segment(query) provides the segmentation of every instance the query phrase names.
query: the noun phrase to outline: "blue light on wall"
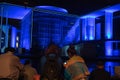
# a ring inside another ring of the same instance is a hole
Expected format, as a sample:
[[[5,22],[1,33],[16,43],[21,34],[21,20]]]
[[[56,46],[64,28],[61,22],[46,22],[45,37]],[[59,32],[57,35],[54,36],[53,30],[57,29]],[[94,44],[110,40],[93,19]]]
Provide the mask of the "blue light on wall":
[[[120,46],[119,48],[120,44],[120,41],[116,40],[118,41],[113,40],[115,41],[112,41],[113,47],[113,56],[120,56],[119,52],[120,54]]]
[[[9,46],[8,45],[9,32],[9,27],[11,26],[6,25],[2,25],[2,30],[1,35],[2,33],[0,40],[1,38],[1,52],[4,52],[5,47]]]
[[[28,59],[20,59],[20,62],[23,64],[25,64],[25,61]]]
[[[32,19],[31,21],[32,17],[32,13],[31,12],[25,16],[23,20],[22,18],[21,25],[21,30],[20,43],[20,47],[23,48],[27,49],[28,51],[31,47],[31,34],[32,22],[31,23]]]
[[[77,34],[80,32],[76,33],[76,29],[79,27],[81,27],[79,25],[80,19],[77,19],[74,25],[72,26],[71,27],[71,28],[68,32],[68,33],[63,41],[69,43],[69,44],[74,42],[75,40],[76,42],[75,38],[76,40],[76,34]],[[80,37],[80,33],[79,35],[77,35],[77,37]],[[79,29],[80,29],[81,28],[79,28]]]
[[[75,17],[70,15],[69,17],[69,15],[55,14],[50,12],[50,11],[46,13],[47,12],[42,11],[44,12],[40,11],[42,12],[36,11],[34,11],[33,18],[34,16],[33,21],[33,33],[32,40],[33,38],[32,45],[32,46],[36,46],[36,44],[39,48],[43,49],[48,46],[51,42],[56,44],[61,47],[64,45],[68,44],[75,41],[76,42],[80,39],[77,37],[80,37],[78,30],[75,30],[80,28],[78,28],[79,26],[79,20],[77,21],[75,20],[79,18],[80,17]],[[37,42],[34,42],[35,41]]]
[[[94,40],[95,38],[95,18],[90,18],[89,16],[88,20],[88,24],[87,24],[89,28],[86,29],[88,29],[88,33],[87,31],[89,39],[90,40]]]
[[[75,38],[75,42],[79,42],[80,40],[80,38],[81,26],[79,25],[76,29],[75,33],[76,32]],[[77,23],[79,24],[81,23]]]
[[[11,27],[11,32],[12,30],[11,35],[11,47],[15,47],[14,48],[16,47],[16,42],[17,30],[15,27]]]
[[[88,38],[86,32],[87,20],[85,17],[83,20],[82,18],[82,40],[87,40]]]
[[[113,65],[114,67],[115,63],[109,61],[107,62],[106,62],[104,66],[105,66],[105,70],[106,70],[111,73],[112,76],[114,74],[114,70]]]
[[[96,40],[100,40],[101,38],[101,23],[97,23],[96,26]]]
[[[17,19],[23,19],[32,9],[28,7],[27,8],[23,6],[15,5],[7,3],[2,3],[1,5],[0,3],[0,8],[2,6],[4,10],[3,15],[3,17],[6,17],[6,13],[8,13],[8,17],[7,15],[8,18]],[[0,12],[0,17],[1,15],[1,10]]]
[[[119,49],[115,49],[117,50],[113,50],[113,55],[115,56],[119,56]]]
[[[52,24],[54,25],[51,27],[55,29],[51,29],[53,33],[51,33],[52,41],[53,42],[56,44],[62,43],[61,42],[62,31],[62,27],[60,26],[64,23],[60,20],[58,19],[57,18],[56,23]],[[59,23],[58,24],[58,22],[59,22]]]
[[[111,73],[111,76],[114,76],[115,72],[115,66],[119,66],[120,64],[119,62],[107,61],[106,60],[104,67],[105,65],[105,70],[106,70]]]
[[[88,18],[83,18],[82,21],[82,40],[94,40],[95,38],[95,18],[87,17]]]
[[[105,38],[108,39],[112,39],[113,35],[113,13],[111,12],[105,12]]]
[[[105,44],[105,56],[112,56],[113,54],[112,55],[113,47],[112,42],[110,41],[106,41]]]

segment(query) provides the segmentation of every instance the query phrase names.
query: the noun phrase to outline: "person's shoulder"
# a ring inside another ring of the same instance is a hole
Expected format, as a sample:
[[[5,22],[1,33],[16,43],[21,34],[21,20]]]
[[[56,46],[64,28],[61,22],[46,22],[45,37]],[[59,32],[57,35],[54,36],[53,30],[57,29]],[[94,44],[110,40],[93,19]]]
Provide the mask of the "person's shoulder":
[[[0,54],[0,56],[6,55],[4,54]]]
[[[0,57],[2,57],[5,58],[3,57],[7,58],[11,58],[11,55],[7,53],[4,53],[0,55]]]
[[[30,68],[28,69],[32,71],[34,72],[38,72],[35,70],[37,69],[31,66],[27,66],[26,69]]]
[[[12,55],[12,59],[13,58],[17,60],[19,60],[19,57],[15,55]]]
[[[0,54],[0,58],[4,58],[4,55],[6,54]]]

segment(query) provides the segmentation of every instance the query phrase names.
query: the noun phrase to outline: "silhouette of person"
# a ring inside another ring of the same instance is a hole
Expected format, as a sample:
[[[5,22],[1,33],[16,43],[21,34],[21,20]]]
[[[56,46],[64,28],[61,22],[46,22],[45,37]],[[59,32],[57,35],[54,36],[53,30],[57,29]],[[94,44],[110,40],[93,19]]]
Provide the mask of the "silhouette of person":
[[[111,80],[120,80],[120,66],[115,66],[114,70],[114,74],[111,78]]]
[[[19,76],[19,72],[23,69],[23,66],[20,62],[20,61],[18,57],[14,55],[15,51],[15,49],[11,47],[7,47],[6,49],[5,47],[4,54],[1,54],[0,57],[0,80],[18,80]]]
[[[38,74],[35,68],[32,67],[30,60],[26,60],[24,66],[24,80],[34,80],[34,76]]]
[[[77,55],[74,45],[70,45],[67,51],[69,57],[69,61],[68,59],[67,61],[64,65],[65,69],[65,73],[69,74],[70,77],[71,75],[71,79],[67,79],[70,80],[87,80],[87,77],[90,73],[85,63],[84,59],[80,56]]]
[[[97,68],[92,71],[89,77],[89,80],[111,80],[111,76],[109,72],[104,69],[104,62],[100,61],[98,61],[96,66]]]
[[[58,46],[54,44],[50,44],[46,50],[45,55],[46,56],[42,56],[41,61],[41,79],[43,80],[47,79],[48,80],[52,80],[54,79],[59,80],[57,79],[62,80],[64,80],[60,78],[64,77],[62,75],[62,60],[59,55],[59,47]],[[52,66],[54,67],[51,67]]]

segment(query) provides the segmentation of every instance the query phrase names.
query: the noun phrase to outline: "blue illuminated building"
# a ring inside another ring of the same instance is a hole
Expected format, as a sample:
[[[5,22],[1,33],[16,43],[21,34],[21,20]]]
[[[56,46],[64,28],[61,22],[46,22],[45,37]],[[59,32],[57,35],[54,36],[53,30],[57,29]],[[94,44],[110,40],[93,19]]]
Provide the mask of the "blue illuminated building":
[[[43,53],[42,50],[45,51],[49,44],[54,43],[58,45],[61,48],[62,56],[69,56],[65,53],[67,53],[68,45],[71,44],[75,44],[75,48],[77,49],[77,53],[82,56],[87,57],[88,61],[90,59],[88,58],[96,60],[96,57],[100,59],[106,57],[105,59],[109,58],[114,59],[115,57],[115,59],[120,57],[120,23],[120,4],[112,5],[114,6],[109,6],[99,10],[81,16],[77,15],[70,14],[66,9],[54,6],[39,6],[33,7],[23,6],[6,3],[0,3],[0,49],[2,53],[6,46],[12,46],[18,50],[18,56],[19,54],[24,56],[21,54],[23,49],[30,51],[34,49],[38,54]],[[114,69],[109,67],[112,65],[118,65],[120,64],[108,62],[104,65],[107,66],[106,70],[111,71],[110,69]],[[37,53],[32,52],[35,53],[31,56],[35,57]],[[21,61],[23,64],[26,59],[26,57],[24,61],[24,59]],[[41,56],[36,56],[38,57],[40,57]]]
[[[119,32],[120,30],[117,30],[118,26],[117,19],[119,23],[120,18],[117,16],[120,16],[120,4],[119,4],[112,6],[111,6],[95,11],[85,15],[81,16],[70,14],[69,13],[66,9],[58,7],[52,6],[45,6],[27,7],[16,5],[5,3],[1,3],[0,6],[0,19],[1,23],[0,24],[0,29],[3,30],[3,31],[7,37],[5,37],[5,43],[3,47],[2,42],[0,39],[0,48],[3,49],[8,46],[11,46],[19,49],[20,48],[24,48],[27,50],[29,50],[34,47],[41,49],[45,49],[50,43],[54,43],[58,45],[59,47],[63,47],[68,45],[71,44],[77,44],[91,42],[99,41],[98,42],[97,46],[103,47],[103,50],[102,55],[107,56],[118,56],[120,51],[119,49],[120,43],[119,33],[115,32],[117,31]],[[10,20],[14,20],[12,19],[17,20],[17,25],[16,22],[10,23],[7,22]],[[0,37],[2,36],[2,32],[0,32]],[[4,26],[7,26],[5,31]]]
[[[81,16],[82,22],[82,40],[87,40],[85,41],[91,40],[95,40],[96,42],[96,40],[101,42],[103,46],[100,47],[104,47],[104,52],[102,53],[105,53],[104,56],[118,56],[120,55],[119,52],[120,52],[119,47],[119,41],[120,39],[117,38],[119,38],[118,33],[119,35],[119,30],[118,26],[119,26],[115,21],[119,20],[118,21],[118,23],[120,18],[116,17],[119,16],[120,16],[119,12],[120,10],[120,4],[118,4],[116,5],[104,8],[100,10],[98,10],[83,16]],[[117,34],[116,36],[116,32],[117,30]],[[116,46],[114,46],[115,44],[116,42]]]
[[[78,19],[79,17],[75,15],[68,14],[67,10],[63,9],[64,8],[59,8],[51,6],[37,6],[33,11],[34,15],[33,13],[33,35],[32,40],[33,38],[33,44],[31,45],[36,46],[37,46],[41,48],[42,49],[46,48],[50,43],[54,43],[60,46],[61,47],[68,44],[73,43],[71,42],[75,41],[75,37],[77,38],[81,36],[78,36],[80,35],[76,36],[77,33],[76,32],[77,27],[79,27],[79,21]],[[79,31],[79,28],[78,29]],[[34,42],[35,41],[37,42]]]

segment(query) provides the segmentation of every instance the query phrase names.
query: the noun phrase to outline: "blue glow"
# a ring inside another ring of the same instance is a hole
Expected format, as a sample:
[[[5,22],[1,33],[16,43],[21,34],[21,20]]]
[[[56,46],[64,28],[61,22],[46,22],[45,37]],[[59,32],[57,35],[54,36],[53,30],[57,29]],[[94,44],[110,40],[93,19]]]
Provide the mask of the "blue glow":
[[[18,19],[23,19],[32,9],[28,7],[27,8],[23,6],[20,6],[7,3],[2,3],[1,5],[0,3],[0,8],[2,6],[4,11],[3,16],[4,17],[6,17],[6,12],[7,14],[8,19],[9,18]],[[1,15],[1,10],[0,12],[0,17]],[[14,15],[13,16],[13,14],[14,14]]]
[[[49,38],[39,38],[39,40],[40,42],[38,46],[41,46],[42,49],[46,48],[49,44],[50,42]],[[45,35],[44,33],[43,35]]]
[[[88,25],[89,28],[86,29],[90,30],[86,33],[88,33],[89,40],[94,40],[95,36],[95,18],[88,18],[88,23],[89,27]]]
[[[65,15],[61,15],[48,14],[50,13],[44,14],[45,13],[44,12],[40,12],[36,15],[35,16],[34,22],[36,22],[34,25],[35,28],[40,29],[36,35],[42,34],[39,36],[39,40],[38,41],[40,46],[44,47],[46,46],[52,41],[57,44],[61,44],[59,43],[64,42],[67,44],[69,43],[78,42],[80,39],[80,27],[83,27],[82,28],[82,40],[94,40],[95,38],[95,28],[96,30],[97,31],[96,36],[96,38],[99,39],[101,38],[100,34],[101,28],[100,30],[101,26],[100,24],[98,29],[98,27],[96,28],[95,27],[95,18],[100,16],[105,15],[105,38],[108,39],[112,39],[113,35],[113,12],[119,11],[120,9],[120,4],[114,6],[110,6],[106,8],[99,10],[96,11],[84,16],[80,17],[82,20],[82,26],[79,25],[79,20],[76,21],[74,25],[72,24],[68,25],[72,22],[73,19],[73,22],[75,18],[69,18],[74,16],[67,17],[67,19]],[[0,10],[0,16],[4,17],[6,17],[6,13],[8,18],[19,19],[21,19],[22,20],[21,25],[21,31],[20,40],[21,38],[20,47],[22,47],[28,49],[31,47],[31,40],[30,40],[31,35],[30,28],[32,24],[31,19],[31,15],[29,15],[32,9],[28,7],[20,6],[6,3],[2,3],[1,5],[0,3],[0,9],[2,6],[4,10],[3,14],[5,14],[2,16]],[[35,8],[45,9],[58,12],[64,13],[68,13],[69,12],[65,9],[53,6],[38,6]],[[15,42],[16,40],[15,36],[17,32],[13,28],[12,36],[11,40],[12,38],[11,45],[14,46],[15,46]],[[111,56],[112,48],[107,46],[106,50],[106,54]],[[44,33],[40,32],[42,33],[39,32],[43,30],[43,28],[45,32]],[[106,45],[111,45],[107,43]],[[40,25],[36,25],[36,23],[38,24]],[[35,11],[34,14],[36,14]],[[40,27],[40,28],[36,28],[38,27]],[[66,30],[63,29],[66,28]],[[37,16],[38,18],[35,17]],[[14,16],[13,14],[14,12]],[[44,13],[42,14],[40,13]]]
[[[1,52],[4,52],[4,48],[8,46],[8,42],[9,34],[9,26],[3,25],[2,24],[2,29],[3,31],[2,36],[1,40],[2,38],[1,43]],[[4,36],[3,34],[4,32]]]
[[[29,50],[31,46],[31,29],[32,25],[30,24],[32,24],[31,20],[32,22],[31,18],[31,14],[33,13],[29,13],[28,15],[23,18],[25,19],[22,19],[21,24],[21,33],[20,40],[21,38],[20,43],[20,47],[24,48]]]
[[[68,43],[73,43],[74,39],[75,41],[76,31],[77,27],[81,27],[79,25],[80,19],[81,18],[77,19],[74,25],[72,26],[71,27],[71,28],[63,41],[67,42]],[[78,36],[80,36],[79,34]]]
[[[100,40],[101,38],[101,23],[97,23],[96,26],[96,40]]]
[[[90,40],[94,40],[95,39],[91,36],[90,35]]]
[[[82,40],[87,40],[86,28],[87,24],[86,21],[87,23],[87,19],[85,18],[86,19],[82,19]]]
[[[106,70],[111,73],[111,76],[114,76],[115,72],[114,74],[115,70],[115,66],[119,66],[120,64],[120,63],[116,62],[108,61],[106,62],[105,63],[105,70]]]
[[[47,9],[45,10],[55,11],[59,12],[68,13],[68,11],[66,9],[54,6],[36,6],[35,8],[45,9],[43,10]]]
[[[112,12],[112,13],[120,10],[120,4],[117,4],[117,5],[106,7],[102,9],[95,11],[86,15],[81,16],[81,18],[87,18],[91,17],[92,18],[96,18],[100,16],[104,15],[104,12]]]
[[[105,12],[108,12],[113,13],[117,11],[115,10],[105,10]]]
[[[16,42],[17,30],[15,27],[12,27],[11,38],[11,47],[15,47],[14,48],[16,47]]]
[[[113,65],[116,65],[112,62],[106,62],[104,66],[105,66],[105,70],[106,70],[111,73],[113,73],[111,75],[115,74],[114,73],[114,70]]]
[[[20,61],[23,65],[27,59],[20,59]]]
[[[112,39],[113,35],[113,13],[109,12],[106,12],[105,15],[105,38],[108,39]]]
[[[105,12],[112,12],[112,13],[120,10],[120,4],[116,4],[118,5],[111,6],[107,8],[104,9]]]
[[[88,38],[86,35],[84,39],[87,40]]]
[[[31,41],[35,41],[37,42],[32,42],[33,45],[31,46],[38,46],[38,47],[43,49],[48,46],[51,42],[56,44],[60,46],[61,47],[70,43],[74,43],[79,41],[80,39],[80,35],[79,31],[80,33],[79,19],[76,23],[76,19],[78,19],[78,17],[76,17],[65,15],[52,14],[50,11],[47,13],[43,11],[42,13],[37,11],[34,11],[33,18],[34,16],[33,22],[34,26],[33,24],[33,35],[32,39],[34,39]]]
[[[112,50],[113,52],[112,47],[112,42],[111,41],[107,41],[106,43],[105,41],[105,56],[112,56]]]
[[[81,19],[88,18],[95,18],[101,15],[93,14],[95,15],[91,14],[87,14],[89,15],[82,16]]]
[[[86,18],[82,19],[82,40],[94,40],[95,38],[95,18]]]
[[[80,17],[83,19],[86,18],[96,18],[100,16],[104,15],[104,11],[102,10],[99,10],[95,11],[86,15]]]
[[[113,56],[119,56],[119,50],[117,49],[118,50],[113,50]]]
[[[79,25],[76,29],[75,33],[76,32],[75,38],[75,42],[79,42],[80,40],[80,35],[81,29],[80,31],[81,26]],[[78,24],[80,24],[79,22]]]
[[[8,44],[8,40],[9,34],[8,36],[9,32],[9,28],[10,26],[3,25],[3,27],[2,28],[4,33],[6,34],[5,39],[5,46],[9,45]]]
[[[107,35],[107,39],[110,39],[111,37],[111,33],[108,33]]]
[[[105,42],[105,56],[119,56],[119,54],[120,50],[119,50],[118,46],[120,42],[120,41],[109,41]],[[114,42],[114,46],[113,44]]]

